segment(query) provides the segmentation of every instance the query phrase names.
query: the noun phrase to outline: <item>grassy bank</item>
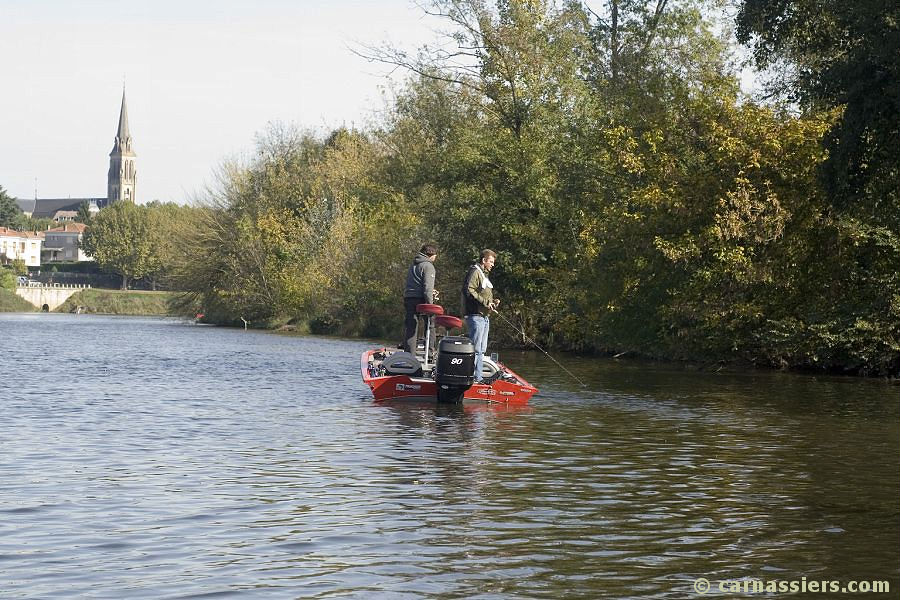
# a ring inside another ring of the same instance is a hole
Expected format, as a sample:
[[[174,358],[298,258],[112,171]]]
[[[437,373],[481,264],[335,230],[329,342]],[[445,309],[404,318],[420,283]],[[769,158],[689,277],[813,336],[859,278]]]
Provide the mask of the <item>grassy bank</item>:
[[[130,291],[99,289],[92,288],[81,291],[72,296],[54,312],[75,312],[77,308],[81,306],[81,312],[88,313],[125,315],[177,315],[172,302],[177,296],[176,292]]]
[[[0,288],[0,312],[33,312],[37,309],[33,305],[17,295],[14,291],[3,288]]]

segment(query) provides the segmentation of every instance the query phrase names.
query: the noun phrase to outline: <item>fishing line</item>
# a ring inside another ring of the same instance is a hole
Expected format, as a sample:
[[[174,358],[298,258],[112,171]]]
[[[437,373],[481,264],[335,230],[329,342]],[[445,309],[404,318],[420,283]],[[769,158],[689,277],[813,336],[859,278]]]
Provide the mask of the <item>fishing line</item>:
[[[530,337],[526,335],[524,331],[520,329],[515,325],[496,311],[492,311],[493,314],[501,318],[506,323],[520,334],[526,340],[532,344],[554,362],[558,366],[570,376],[574,379],[583,387],[587,387],[588,386],[558,361],[554,358]]]

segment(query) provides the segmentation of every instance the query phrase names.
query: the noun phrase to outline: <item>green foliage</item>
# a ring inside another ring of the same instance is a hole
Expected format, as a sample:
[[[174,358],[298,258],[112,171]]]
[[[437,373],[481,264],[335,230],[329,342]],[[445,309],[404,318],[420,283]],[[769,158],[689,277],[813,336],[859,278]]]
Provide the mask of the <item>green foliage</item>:
[[[739,40],[751,45],[758,65],[777,70],[770,83],[772,91],[795,100],[805,107],[831,109],[840,106],[843,110],[825,140],[830,155],[823,165],[826,190],[838,210],[864,214],[878,213],[874,225],[891,227],[896,233],[900,219],[900,159],[896,151],[900,141],[900,5],[882,0],[864,0],[850,4],[833,0],[794,0],[788,1],[744,0],[737,20]]]
[[[0,268],[0,288],[12,291],[15,291],[17,284],[16,274],[13,270],[6,268]]]
[[[393,271],[371,268],[394,260],[395,230],[410,231],[416,222],[406,207],[387,192],[374,176],[382,160],[381,151],[371,139],[355,131],[337,130],[324,140],[288,127],[273,125],[258,141],[256,158],[248,165],[226,164],[221,171],[219,188],[211,191],[199,225],[185,238],[194,261],[183,263],[175,277],[178,288],[191,292],[196,310],[206,313],[208,320],[234,323],[243,318],[257,325],[287,320],[326,323],[335,331],[357,330],[384,333],[385,323],[400,323],[385,306],[395,304],[398,292]]]
[[[13,198],[9,196],[4,188],[0,185],[0,227],[7,227],[13,229],[18,229],[24,216]]]
[[[0,312],[33,312],[37,309],[33,305],[17,295],[14,291],[8,289],[0,284]]]
[[[178,299],[177,292],[134,291],[85,289],[74,294],[55,310],[58,312],[73,312],[77,308],[86,313],[126,315],[174,315],[183,314],[176,307]]]
[[[861,2],[744,0],[737,20],[739,40],[752,46],[757,64],[776,73],[769,83],[772,92],[795,100],[802,108],[835,110],[836,116],[822,142],[828,157],[821,162],[820,179],[827,219],[815,240],[830,252],[829,260],[820,265],[822,293],[812,297],[812,301],[823,300],[810,335],[839,363],[882,372],[896,367],[900,329],[895,302],[900,292],[897,266],[900,262],[900,106],[900,5],[882,0],[865,0]]]
[[[36,219],[26,216],[20,209],[13,198],[0,186],[0,227],[6,227],[20,231],[43,231],[51,227],[58,225],[50,219]]]
[[[170,289],[176,288],[176,272],[180,269],[182,264],[191,262],[193,258],[181,240],[191,239],[195,229],[202,226],[202,210],[189,206],[180,205],[170,202],[164,203],[153,201],[146,205],[152,236],[157,242],[152,249],[156,268],[146,275],[155,290],[158,284]]]
[[[22,259],[15,259],[10,263],[10,267],[16,275],[27,275],[28,271],[25,261]]]
[[[15,291],[17,286],[17,271],[11,268],[5,267],[0,267],[0,312],[33,312],[36,308],[25,300],[17,295]]]
[[[160,260],[154,249],[159,246],[158,232],[153,227],[151,212],[145,207],[129,202],[117,202],[103,209],[92,221],[91,225],[85,232],[82,242],[82,249],[93,257],[101,267],[122,276],[122,290],[127,289],[129,280],[143,278],[158,271],[160,265]]]
[[[449,29],[445,42],[411,57],[395,50],[373,50],[371,58],[408,68],[414,74],[396,94],[391,111],[370,131],[335,130],[325,139],[276,124],[259,137],[254,161],[227,164],[189,227],[174,231],[182,256],[170,259],[173,285],[190,292],[190,305],[214,321],[260,325],[296,321],[319,331],[398,337],[402,312],[401,288],[408,263],[423,240],[436,239],[442,249],[436,269],[445,308],[457,313],[458,291],[466,267],[485,246],[500,252],[493,279],[506,315],[544,345],[588,351],[633,352],[651,356],[713,360],[741,360],[776,366],[800,366],[871,373],[900,373],[900,286],[896,199],[885,178],[875,178],[861,205],[818,175],[832,158],[830,137],[847,122],[848,110],[836,105],[811,106],[800,117],[776,105],[762,106],[740,96],[728,45],[705,16],[722,5],[715,0],[674,2],[614,1],[599,13],[578,2],[438,0],[431,7]],[[494,341],[514,343],[515,333],[502,325],[491,332]]]
[[[99,274],[103,272],[102,268],[96,262],[90,261],[68,262],[64,262],[55,262],[50,265],[54,268],[55,272],[93,274]]]
[[[57,227],[59,223],[53,221],[52,218],[39,218],[27,217],[20,213],[20,218],[17,229],[21,231],[31,231],[38,232],[45,231],[49,229]]]
[[[92,216],[90,210],[90,205],[89,201],[85,200],[79,206],[76,218],[76,221],[87,225],[90,224]]]

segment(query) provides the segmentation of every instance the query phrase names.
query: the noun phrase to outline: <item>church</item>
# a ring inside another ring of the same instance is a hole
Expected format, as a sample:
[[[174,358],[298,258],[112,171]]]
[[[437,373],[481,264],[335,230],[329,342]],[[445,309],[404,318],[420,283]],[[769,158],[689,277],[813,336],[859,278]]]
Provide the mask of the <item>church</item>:
[[[78,210],[82,203],[88,202],[93,212],[113,203],[121,201],[135,202],[136,184],[136,155],[133,149],[133,143],[129,127],[125,94],[123,90],[118,126],[112,150],[109,155],[109,167],[107,179],[107,196],[100,198],[51,198],[17,199],[16,202],[24,213],[34,218],[52,218],[59,221],[70,220]]]

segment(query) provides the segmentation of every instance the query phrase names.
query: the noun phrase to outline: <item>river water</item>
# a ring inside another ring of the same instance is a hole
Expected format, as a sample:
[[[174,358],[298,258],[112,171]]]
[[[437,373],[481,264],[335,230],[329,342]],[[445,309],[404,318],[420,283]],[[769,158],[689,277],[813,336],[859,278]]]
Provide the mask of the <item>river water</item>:
[[[428,403],[376,405],[359,379],[359,354],[372,344],[363,341],[278,335],[191,325],[178,320],[42,314],[0,314],[0,452],[0,598],[695,598],[694,581],[701,577],[712,581],[711,597],[761,597],[720,591],[717,581],[889,581],[893,598],[900,587],[900,396],[898,388],[879,381],[761,372],[731,374],[687,371],[657,364],[564,358],[566,366],[587,383],[584,389],[538,353],[504,352],[500,358],[541,389],[528,408],[440,407]],[[796,594],[800,597],[846,597],[839,594]]]

